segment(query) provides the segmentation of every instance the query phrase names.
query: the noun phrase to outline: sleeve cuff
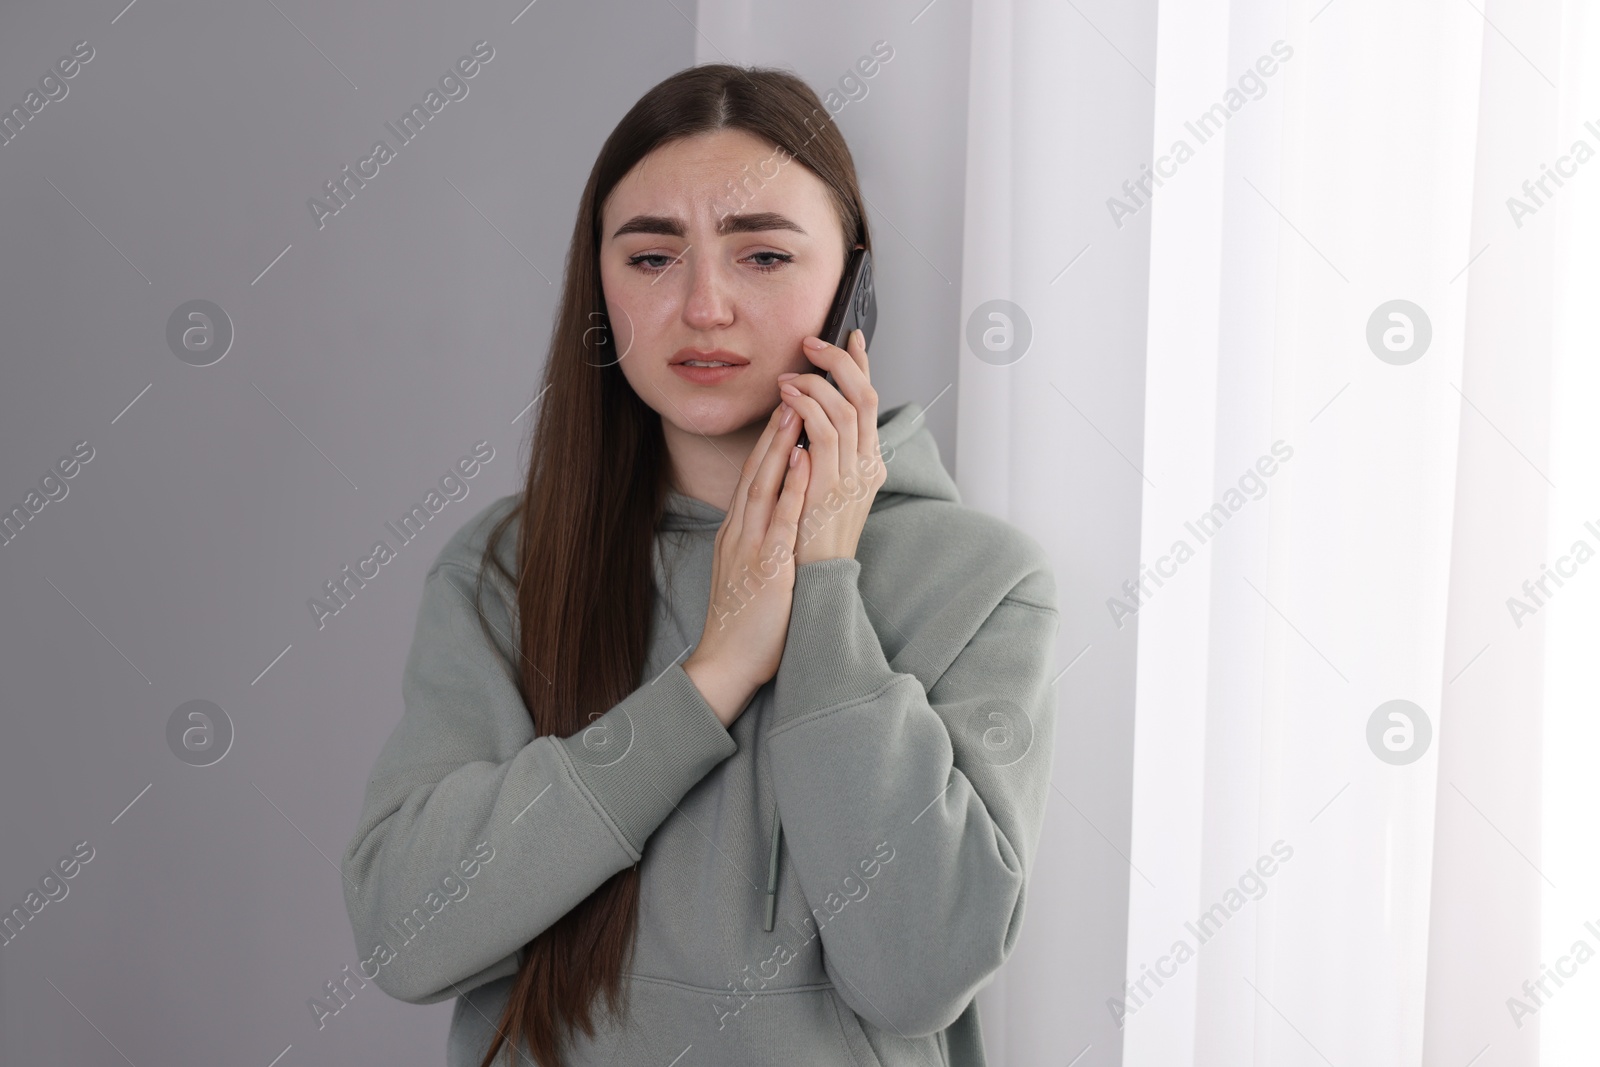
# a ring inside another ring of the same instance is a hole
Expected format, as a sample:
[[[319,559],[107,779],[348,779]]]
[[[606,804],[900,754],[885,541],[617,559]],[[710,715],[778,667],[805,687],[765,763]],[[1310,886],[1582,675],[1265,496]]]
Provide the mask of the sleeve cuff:
[[[572,773],[590,793],[617,828],[621,842],[636,862],[641,857],[644,844],[684,795],[716,765],[737,751],[739,747],[680,664],[675,663],[653,682],[642,686],[585,728],[555,742],[567,756]]]

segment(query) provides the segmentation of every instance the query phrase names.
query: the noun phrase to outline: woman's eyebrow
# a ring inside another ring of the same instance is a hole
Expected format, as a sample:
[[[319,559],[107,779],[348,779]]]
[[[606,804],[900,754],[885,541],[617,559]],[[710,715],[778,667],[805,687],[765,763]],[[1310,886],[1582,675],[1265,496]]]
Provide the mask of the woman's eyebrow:
[[[718,235],[745,232],[758,232],[785,229],[806,235],[806,231],[786,216],[773,212],[761,212],[748,214],[730,214],[720,217],[718,225]],[[632,233],[643,233],[667,235],[681,238],[685,236],[685,227],[681,220],[674,217],[647,215],[637,215],[625,223],[613,234],[613,238]]]

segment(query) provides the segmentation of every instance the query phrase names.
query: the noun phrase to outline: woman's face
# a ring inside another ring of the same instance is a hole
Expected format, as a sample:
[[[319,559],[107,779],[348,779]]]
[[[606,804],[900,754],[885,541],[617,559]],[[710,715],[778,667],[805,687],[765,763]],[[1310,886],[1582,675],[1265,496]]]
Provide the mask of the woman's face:
[[[713,437],[738,431],[768,417],[780,400],[777,376],[787,372],[821,371],[802,354],[801,339],[820,332],[843,272],[847,247],[825,184],[799,162],[744,131],[722,130],[665,144],[642,159],[613,190],[603,207],[599,255],[604,296],[622,371],[637,395],[666,421],[684,432]],[[700,371],[680,365],[685,359],[732,361],[730,369]]]

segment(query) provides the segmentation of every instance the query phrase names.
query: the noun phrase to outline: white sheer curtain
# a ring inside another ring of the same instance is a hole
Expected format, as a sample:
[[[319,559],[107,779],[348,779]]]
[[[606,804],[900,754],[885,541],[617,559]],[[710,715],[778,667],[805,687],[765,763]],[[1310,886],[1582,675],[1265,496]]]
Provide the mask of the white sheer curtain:
[[[1547,595],[1522,589],[1593,533],[1600,458],[1594,426],[1596,180],[1574,156],[1533,200],[1521,186],[1584,142],[1599,147],[1592,66],[1598,45],[1592,5],[1539,3],[1233,5],[1205,0],[1160,8],[1153,156],[1184,139],[1197,149],[1153,195],[1141,559],[1152,565],[1184,541],[1193,549],[1140,607],[1131,861],[1151,879],[1131,881],[1124,1064],[1566,1064],[1599,1050],[1600,962],[1585,973],[1579,941],[1600,950],[1594,835],[1595,610],[1600,578],[1570,558]],[[1197,146],[1191,124],[1265,55],[1277,58],[1273,75],[1255,78],[1215,139]],[[1418,714],[1368,725],[1381,704],[1415,704]],[[1544,606],[1516,623],[1510,596]],[[1543,961],[1568,976],[1538,989]],[[1280,440],[1293,454],[1255,467]],[[1216,529],[1194,525],[1218,502]]]

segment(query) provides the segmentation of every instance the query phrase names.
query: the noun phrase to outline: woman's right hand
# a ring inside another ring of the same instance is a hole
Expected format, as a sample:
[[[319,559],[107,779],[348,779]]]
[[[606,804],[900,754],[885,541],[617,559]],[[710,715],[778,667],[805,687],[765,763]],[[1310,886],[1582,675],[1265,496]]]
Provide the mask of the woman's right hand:
[[[711,588],[706,621],[699,642],[683,667],[724,726],[731,728],[755,691],[777,673],[787,636],[793,592],[796,538],[810,469],[809,453],[795,447],[804,420],[786,404],[779,404],[746,461],[727,513],[714,541]]]

